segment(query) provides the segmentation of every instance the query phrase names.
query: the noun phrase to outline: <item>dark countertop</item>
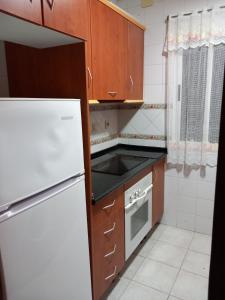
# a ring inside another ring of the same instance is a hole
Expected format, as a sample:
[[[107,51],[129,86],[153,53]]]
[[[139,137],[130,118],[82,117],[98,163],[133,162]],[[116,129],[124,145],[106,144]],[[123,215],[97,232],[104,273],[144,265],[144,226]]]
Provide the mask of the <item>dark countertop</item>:
[[[133,177],[146,168],[154,164],[161,159],[165,157],[167,152],[166,148],[147,147],[126,145],[122,144],[115,146],[99,152],[92,155],[92,167],[99,163],[112,157],[112,155],[117,154],[129,155],[133,156],[144,157],[149,158],[136,167],[122,175],[121,176],[102,173],[92,171],[93,204],[97,202],[110,193],[120,187],[127,182]]]

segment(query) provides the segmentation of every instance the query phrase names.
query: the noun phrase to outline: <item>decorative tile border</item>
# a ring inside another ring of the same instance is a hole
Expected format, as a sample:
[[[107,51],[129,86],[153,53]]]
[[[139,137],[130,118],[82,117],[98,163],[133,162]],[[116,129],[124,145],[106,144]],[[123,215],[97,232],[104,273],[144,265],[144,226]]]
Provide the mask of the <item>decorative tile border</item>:
[[[166,141],[166,136],[162,135],[154,135],[138,134],[133,134],[125,133],[121,133],[120,132],[119,137],[123,138],[134,139],[152,140],[155,140]]]
[[[166,109],[166,104],[142,104],[141,106],[137,104],[134,104],[130,103],[128,104],[120,105],[120,110],[133,109],[139,109],[143,110],[154,109]]]
[[[91,112],[96,111],[100,111],[113,110],[117,110],[119,109],[119,105],[117,104],[96,104],[89,106]]]
[[[149,140],[166,141],[166,136],[162,135],[148,135],[138,134],[120,133],[121,134],[114,133],[116,134],[112,134],[106,137],[98,138],[91,141],[91,145],[97,145],[106,142],[110,141],[117,138],[137,139]]]
[[[142,109],[146,110],[151,109],[164,109],[164,111],[167,107],[167,105],[165,104],[141,104],[143,105],[128,103],[130,104],[126,104],[126,103],[124,104],[100,104],[92,105],[90,106],[90,110],[91,112],[96,111],[115,110],[121,110],[134,109],[138,109],[142,110]]]
[[[120,136],[116,133],[114,134],[112,134],[108,136],[99,138],[92,140],[91,141],[91,145],[94,146],[92,145],[97,145],[102,143],[110,141],[119,137]]]

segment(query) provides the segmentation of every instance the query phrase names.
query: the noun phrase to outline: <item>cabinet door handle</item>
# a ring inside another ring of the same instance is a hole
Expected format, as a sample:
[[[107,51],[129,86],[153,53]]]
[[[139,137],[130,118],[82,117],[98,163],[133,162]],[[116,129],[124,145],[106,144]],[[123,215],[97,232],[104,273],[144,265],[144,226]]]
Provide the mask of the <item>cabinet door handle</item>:
[[[117,92],[113,91],[109,91],[108,94],[113,97],[115,97],[117,94]]]
[[[115,199],[113,202],[113,203],[102,208],[104,210],[106,210],[114,206],[116,201]]]
[[[88,82],[88,88],[90,88],[91,83],[93,79],[91,71],[89,67],[87,67],[88,73],[88,79],[89,77]]]
[[[130,74],[130,78],[132,89],[134,88],[134,82],[132,76]]]
[[[116,226],[116,224],[114,221],[113,227],[110,229],[104,232],[104,235],[106,235],[114,231]]]
[[[117,270],[117,266],[115,266],[114,271],[113,273],[105,278],[105,280],[108,280],[116,275]]]
[[[46,0],[50,9],[52,10],[54,5],[54,0]]]
[[[117,246],[115,243],[113,251],[108,253],[105,255],[104,254],[104,258],[106,258],[113,255],[114,254],[115,254]]]

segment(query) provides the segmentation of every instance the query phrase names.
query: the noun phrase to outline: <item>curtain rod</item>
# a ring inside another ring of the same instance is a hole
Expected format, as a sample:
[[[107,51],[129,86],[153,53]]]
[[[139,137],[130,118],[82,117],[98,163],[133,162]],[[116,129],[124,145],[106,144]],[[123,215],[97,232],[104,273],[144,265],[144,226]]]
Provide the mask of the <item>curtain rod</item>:
[[[189,12],[191,13],[184,13],[183,16],[189,16],[193,14],[193,12]],[[176,18],[180,15],[174,15],[172,16],[170,17],[172,18]],[[207,9],[208,12],[212,11],[213,9],[212,7],[211,9]],[[225,8],[225,5],[223,6],[218,7],[222,9]],[[168,14],[166,21],[168,21],[170,16]],[[201,13],[204,11],[202,10],[198,11],[197,12],[197,13]]]

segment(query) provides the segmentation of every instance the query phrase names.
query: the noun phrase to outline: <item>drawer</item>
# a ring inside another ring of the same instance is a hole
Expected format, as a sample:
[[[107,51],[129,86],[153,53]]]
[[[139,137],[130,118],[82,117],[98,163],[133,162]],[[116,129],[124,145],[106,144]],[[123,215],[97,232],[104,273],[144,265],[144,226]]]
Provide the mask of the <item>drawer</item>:
[[[117,191],[112,193],[98,203],[96,203],[93,207],[93,211],[94,225],[95,229],[102,229],[106,230],[108,227],[110,230],[110,227],[116,220],[121,213],[124,213],[124,194],[122,190],[123,189],[121,189]]]
[[[125,263],[124,218],[124,192],[120,189],[93,206],[93,217],[92,240],[92,259],[93,271],[92,269],[93,283],[94,299],[99,300],[110,286],[112,282],[120,271],[121,271]]]

